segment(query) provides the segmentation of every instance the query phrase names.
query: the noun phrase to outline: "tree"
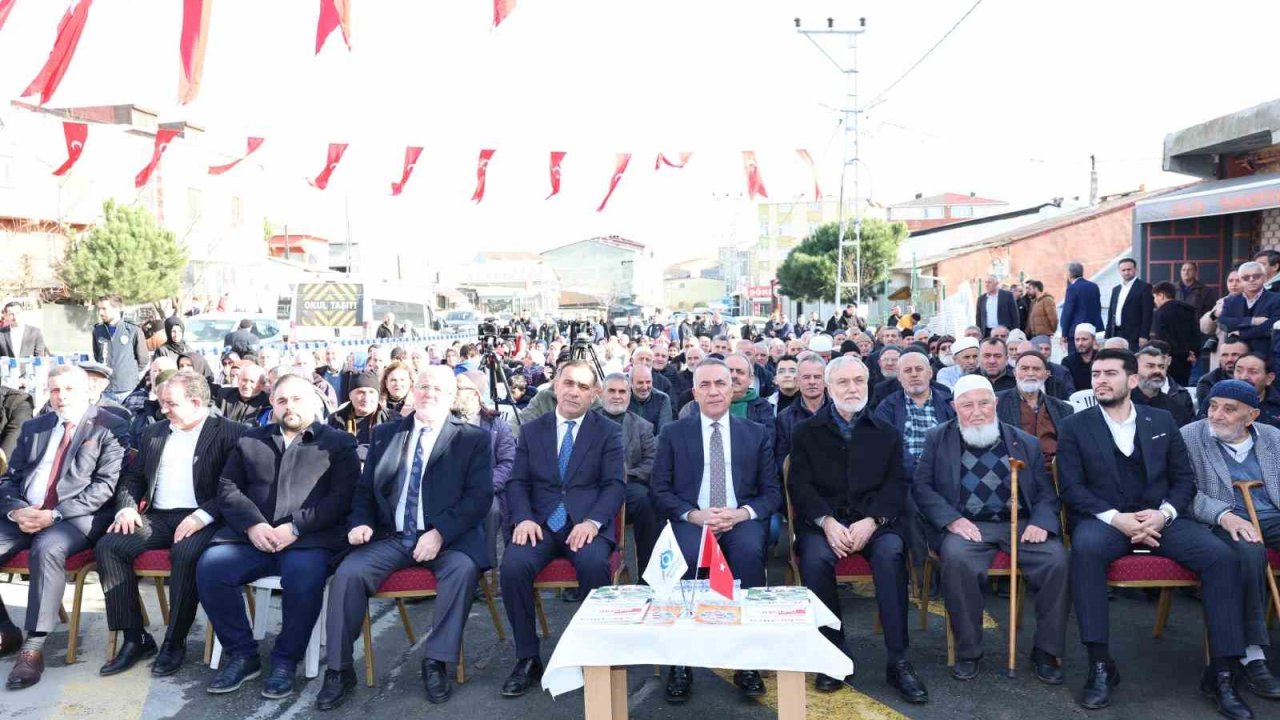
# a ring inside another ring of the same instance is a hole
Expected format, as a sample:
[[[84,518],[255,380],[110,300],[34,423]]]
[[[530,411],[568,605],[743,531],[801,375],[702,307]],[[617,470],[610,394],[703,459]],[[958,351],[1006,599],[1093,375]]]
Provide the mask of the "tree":
[[[72,297],[89,302],[103,295],[118,293],[126,304],[152,303],[178,296],[181,274],[187,263],[187,251],[177,241],[174,233],[158,226],[153,215],[143,207],[118,205],[112,200],[107,200],[103,205],[104,215],[102,221],[88,232],[76,239],[60,272],[60,276]]]
[[[789,297],[801,300],[825,300],[833,297],[835,292],[835,270],[837,262],[838,223],[829,223],[820,227],[791,250],[777,272],[780,292]],[[904,223],[890,223],[877,219],[864,219],[862,223],[861,242],[862,252],[861,285],[863,297],[876,298],[901,245],[909,233]],[[857,265],[857,250],[853,222],[846,224],[844,248],[844,279],[846,286],[842,294],[842,301],[854,301],[853,282]]]

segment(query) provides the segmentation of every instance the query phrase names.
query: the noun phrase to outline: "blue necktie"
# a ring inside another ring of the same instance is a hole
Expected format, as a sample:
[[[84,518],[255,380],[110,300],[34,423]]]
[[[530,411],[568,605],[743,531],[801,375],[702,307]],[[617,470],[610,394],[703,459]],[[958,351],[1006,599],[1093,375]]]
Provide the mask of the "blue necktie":
[[[425,459],[423,449],[422,441],[426,434],[430,432],[430,428],[424,428],[415,438],[415,448],[408,481],[408,490],[405,505],[403,524],[403,540],[406,545],[415,545],[417,541],[417,514]]]
[[[573,448],[573,428],[576,423],[575,421],[566,421],[566,431],[559,450],[558,463],[560,481],[562,486],[567,482],[567,472]],[[550,529],[557,532],[561,530],[567,522],[567,511],[563,501],[558,504],[549,517],[547,522]]]

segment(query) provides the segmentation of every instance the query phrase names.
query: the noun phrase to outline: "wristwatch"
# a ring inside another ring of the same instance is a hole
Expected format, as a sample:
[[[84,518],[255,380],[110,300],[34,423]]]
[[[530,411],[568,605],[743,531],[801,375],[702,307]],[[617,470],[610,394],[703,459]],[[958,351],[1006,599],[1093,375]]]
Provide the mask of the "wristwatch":
[[[1170,510],[1165,509],[1161,509],[1161,512],[1165,519],[1165,525],[1166,527],[1174,521],[1175,517],[1174,513]]]
[[[60,522],[64,520],[62,513],[56,509],[52,509],[51,514],[53,521],[55,524]]]
[[[883,527],[888,523],[889,519],[886,517],[876,517],[872,519],[877,527]]]

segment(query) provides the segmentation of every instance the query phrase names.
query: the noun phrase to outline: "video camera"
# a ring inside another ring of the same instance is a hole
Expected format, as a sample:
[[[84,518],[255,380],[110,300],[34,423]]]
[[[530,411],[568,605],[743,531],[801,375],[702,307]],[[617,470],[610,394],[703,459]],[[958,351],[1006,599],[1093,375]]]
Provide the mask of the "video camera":
[[[492,321],[486,321],[479,324],[478,329],[478,333],[479,339],[482,345],[488,348],[495,346],[499,340],[505,342],[514,340],[516,336],[513,328],[509,325],[499,325]]]

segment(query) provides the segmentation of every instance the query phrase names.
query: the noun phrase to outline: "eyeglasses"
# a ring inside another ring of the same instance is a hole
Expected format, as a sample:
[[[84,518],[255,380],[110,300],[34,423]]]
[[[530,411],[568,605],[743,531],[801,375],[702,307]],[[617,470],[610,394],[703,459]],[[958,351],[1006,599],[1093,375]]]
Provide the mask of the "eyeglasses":
[[[1248,281],[1258,280],[1263,278],[1263,274],[1259,273],[1253,274],[1241,274],[1239,277],[1241,280]]]

